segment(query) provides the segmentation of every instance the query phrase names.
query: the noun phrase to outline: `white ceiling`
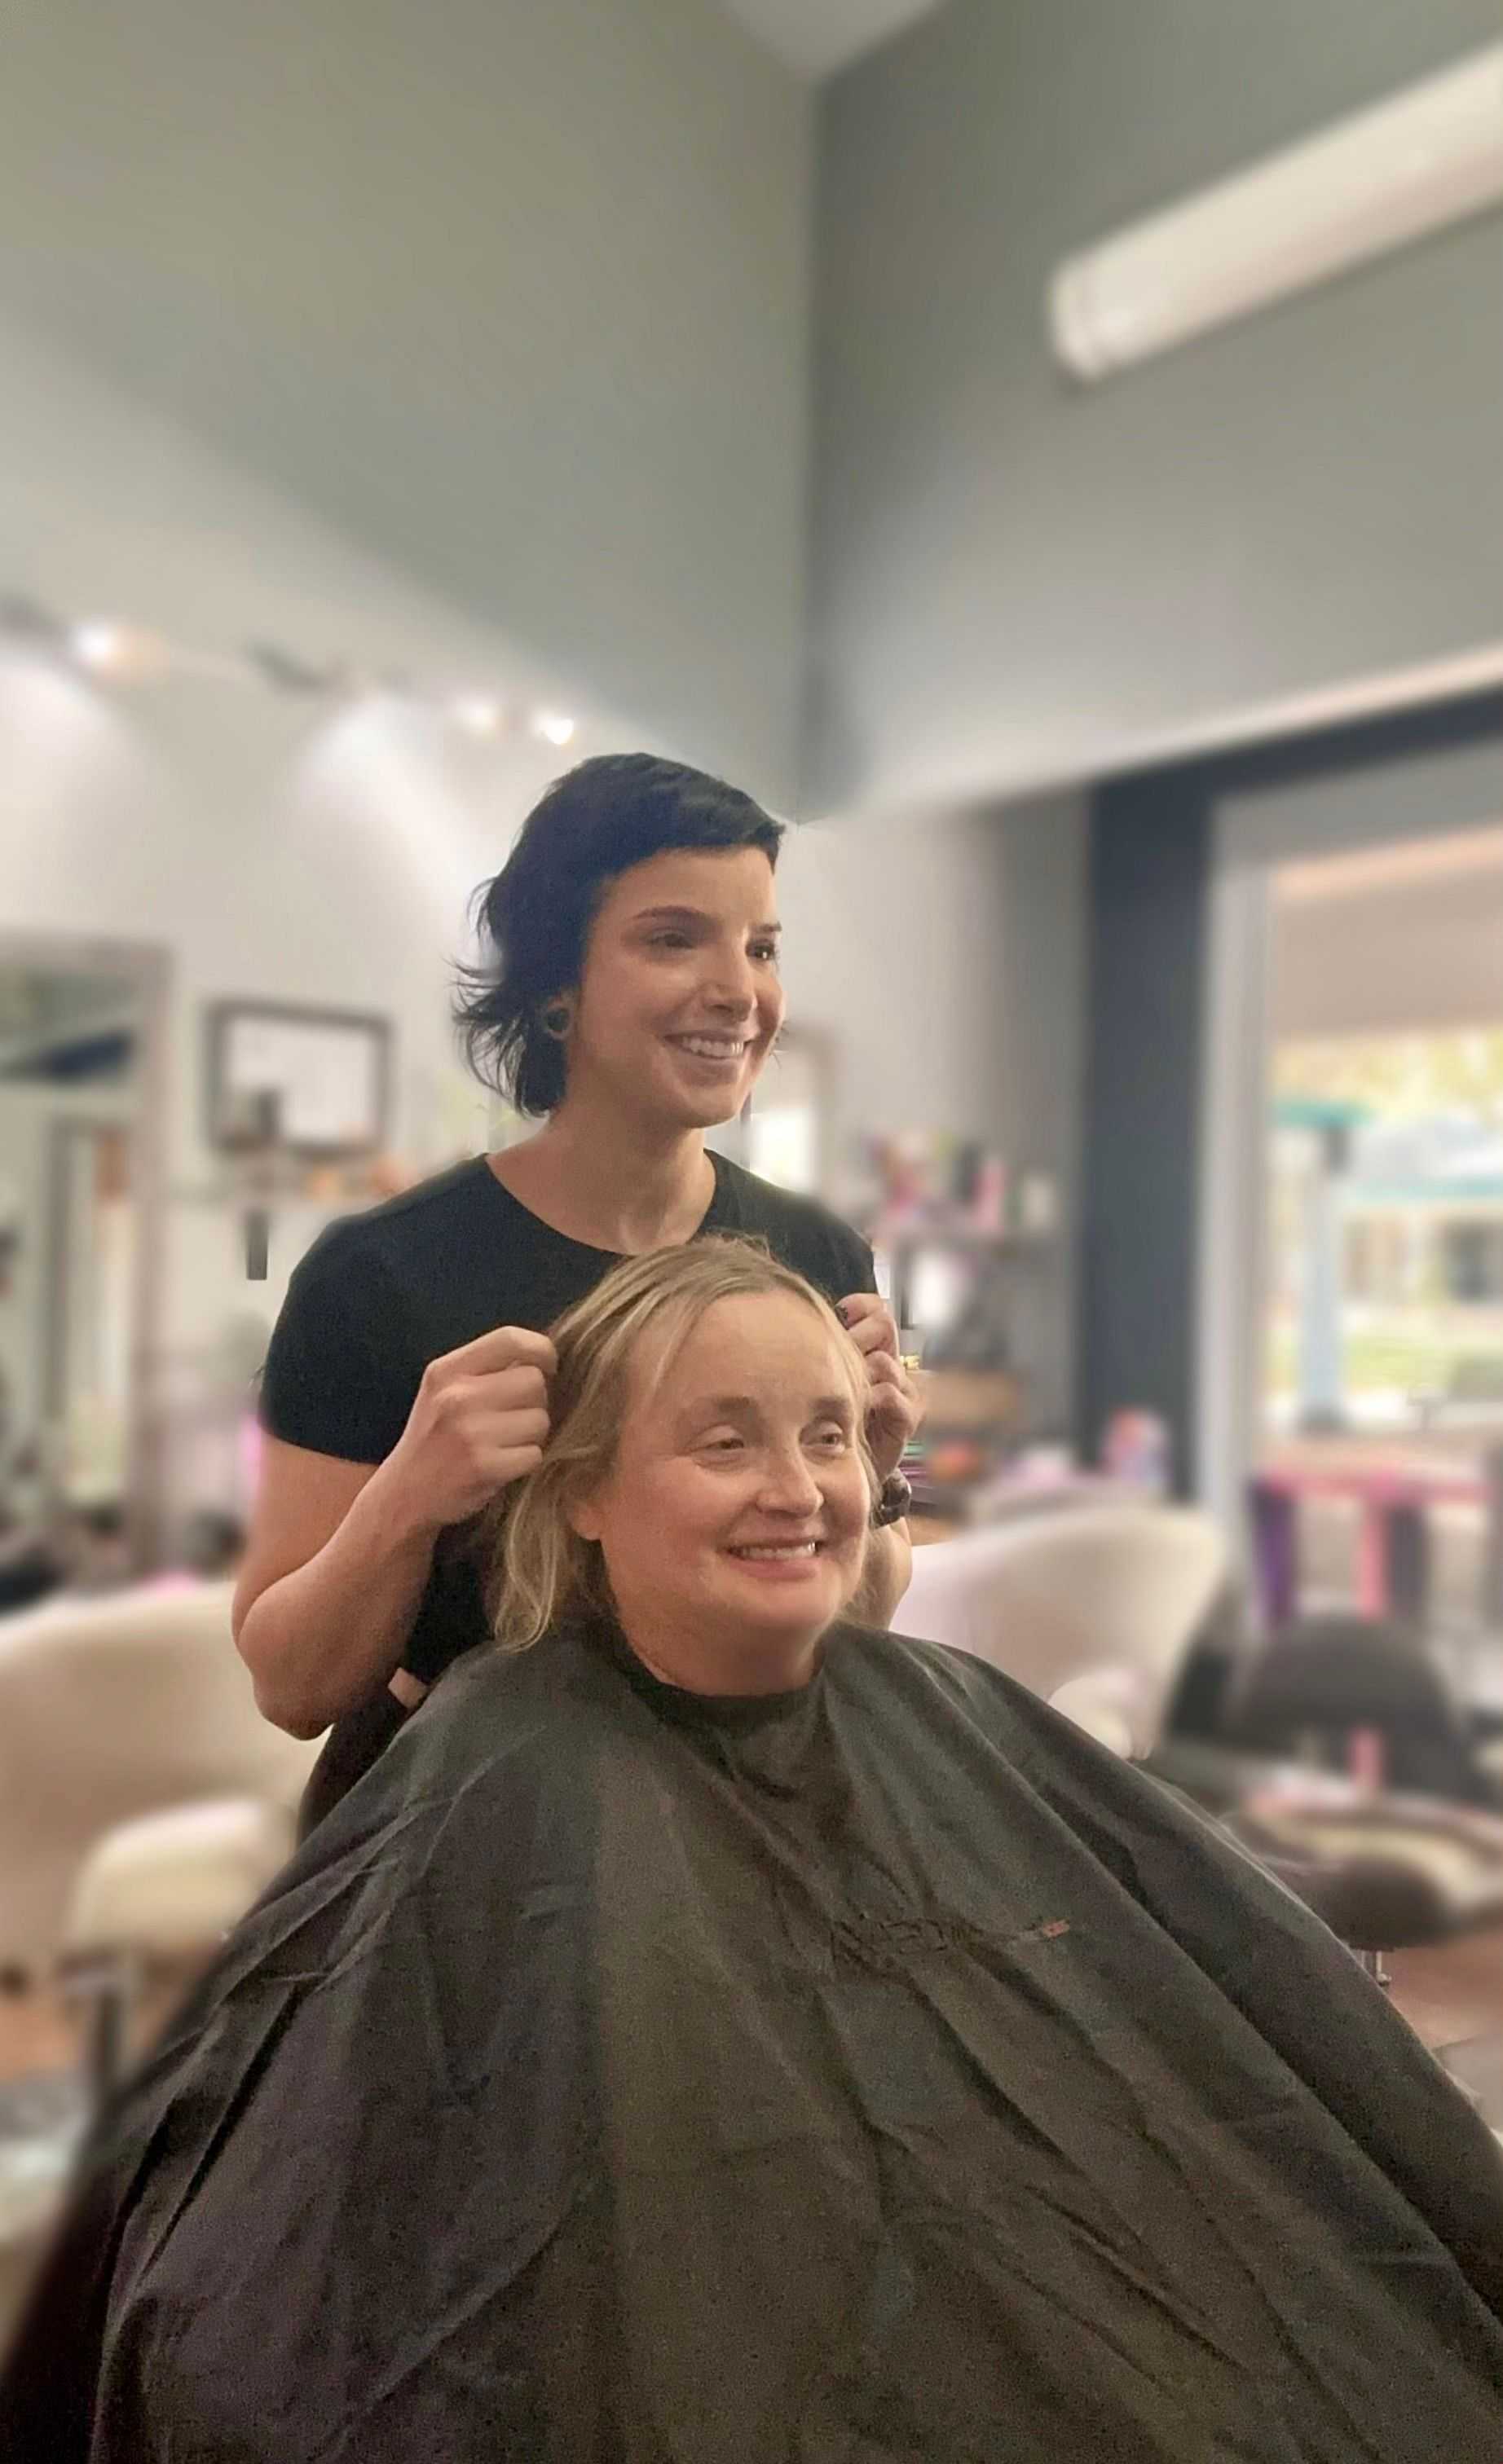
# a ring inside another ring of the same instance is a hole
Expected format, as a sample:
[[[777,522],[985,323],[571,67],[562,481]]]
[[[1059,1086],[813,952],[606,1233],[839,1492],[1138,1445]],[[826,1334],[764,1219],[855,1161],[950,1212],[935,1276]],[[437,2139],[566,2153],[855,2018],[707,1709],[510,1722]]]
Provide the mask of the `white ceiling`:
[[[838,70],[939,5],[939,0],[718,0],[718,5],[740,21],[765,47],[802,77],[817,80]]]

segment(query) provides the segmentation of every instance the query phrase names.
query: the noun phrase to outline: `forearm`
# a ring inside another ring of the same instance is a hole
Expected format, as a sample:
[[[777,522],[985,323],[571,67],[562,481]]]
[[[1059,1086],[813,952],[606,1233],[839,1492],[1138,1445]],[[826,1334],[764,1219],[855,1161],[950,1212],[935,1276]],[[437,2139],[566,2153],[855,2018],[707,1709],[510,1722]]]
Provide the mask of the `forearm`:
[[[398,1668],[431,1572],[436,1530],[409,1521],[379,1469],[355,1498],[336,1530],[316,1556],[266,1586],[239,1620],[235,1641],[253,1675],[257,1704],[267,1718],[295,1734],[312,1737],[380,1690]]]
[[[887,1628],[908,1587],[912,1569],[912,1546],[906,1522],[899,1522],[871,1533],[863,1574],[851,1607],[851,1616],[858,1621],[873,1628]]]

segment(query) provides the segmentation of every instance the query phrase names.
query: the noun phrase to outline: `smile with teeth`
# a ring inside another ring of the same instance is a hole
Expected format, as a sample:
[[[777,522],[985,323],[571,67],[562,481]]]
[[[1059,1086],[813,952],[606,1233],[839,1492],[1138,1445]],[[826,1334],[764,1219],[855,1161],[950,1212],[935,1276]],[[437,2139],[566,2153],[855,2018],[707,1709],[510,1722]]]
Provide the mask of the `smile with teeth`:
[[[824,1545],[821,1541],[811,1539],[804,1542],[784,1544],[750,1544],[734,1547],[728,1552],[740,1559],[779,1562],[811,1558],[820,1552]]]
[[[747,1049],[749,1039],[745,1037],[730,1037],[700,1034],[685,1034],[669,1039],[679,1048],[705,1059],[719,1061],[733,1061],[740,1059]]]

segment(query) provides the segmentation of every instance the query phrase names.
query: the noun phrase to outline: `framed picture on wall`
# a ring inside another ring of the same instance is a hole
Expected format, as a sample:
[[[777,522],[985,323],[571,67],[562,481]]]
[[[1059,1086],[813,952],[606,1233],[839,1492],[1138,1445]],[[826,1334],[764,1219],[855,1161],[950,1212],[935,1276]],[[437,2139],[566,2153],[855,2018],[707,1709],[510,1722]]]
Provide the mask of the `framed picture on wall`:
[[[245,1000],[212,1003],[207,1010],[207,1135],[211,1146],[228,1152],[269,1143],[308,1160],[369,1155],[384,1147],[388,1133],[391,1079],[391,1024],[384,1016]]]

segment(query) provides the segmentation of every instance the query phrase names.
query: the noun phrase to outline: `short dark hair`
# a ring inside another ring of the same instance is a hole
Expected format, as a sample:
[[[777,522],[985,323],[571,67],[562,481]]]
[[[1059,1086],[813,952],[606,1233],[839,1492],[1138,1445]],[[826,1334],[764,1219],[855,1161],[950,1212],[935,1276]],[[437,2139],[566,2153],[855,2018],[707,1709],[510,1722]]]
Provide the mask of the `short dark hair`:
[[[750,796],[699,770],[642,753],[587,759],[553,783],[532,809],[503,869],[475,893],[483,956],[461,970],[453,1015],[471,1068],[527,1115],[546,1114],[561,1101],[564,1088],[564,1049],[542,1025],[542,1009],[580,982],[590,927],[607,886],[630,869],[664,851],[759,848],[775,867],[784,830]]]

